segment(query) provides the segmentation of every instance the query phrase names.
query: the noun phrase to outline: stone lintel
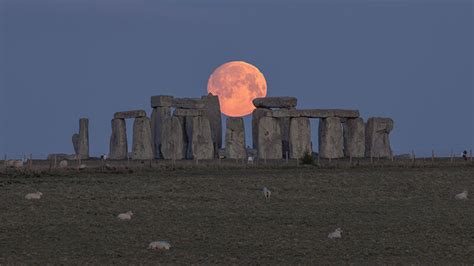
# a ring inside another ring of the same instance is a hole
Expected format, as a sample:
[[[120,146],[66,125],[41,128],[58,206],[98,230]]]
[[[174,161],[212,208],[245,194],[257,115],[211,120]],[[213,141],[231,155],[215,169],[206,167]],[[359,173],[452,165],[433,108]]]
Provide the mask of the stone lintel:
[[[197,98],[173,98],[172,101],[172,107],[176,108],[189,109],[203,109],[205,106],[204,102],[201,99]]]
[[[297,103],[297,99],[294,97],[265,97],[261,98],[255,98],[253,101],[254,106],[258,108],[292,108],[296,107]]]
[[[186,109],[177,108],[174,112],[174,116],[189,116],[193,117],[198,116],[202,116],[204,112],[203,111],[202,109]]]
[[[151,99],[151,106],[152,108],[161,107],[171,107],[173,102],[173,96],[163,95],[159,95],[155,96],[152,96]]]
[[[266,112],[264,116],[277,117],[275,118],[286,117],[298,117],[319,118],[335,117],[344,118],[356,118],[360,115],[358,110],[354,110],[332,109],[302,109],[288,110],[282,109],[284,110],[274,110]]]
[[[133,118],[146,117],[146,112],[143,110],[130,110],[132,111],[117,112],[114,114],[114,118],[117,119],[126,119]]]

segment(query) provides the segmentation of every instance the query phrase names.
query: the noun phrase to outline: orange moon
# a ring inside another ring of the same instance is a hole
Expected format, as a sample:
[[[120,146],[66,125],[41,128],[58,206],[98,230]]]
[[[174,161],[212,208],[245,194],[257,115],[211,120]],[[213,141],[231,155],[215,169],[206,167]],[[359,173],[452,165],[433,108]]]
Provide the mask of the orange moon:
[[[216,68],[209,78],[207,87],[208,92],[218,96],[220,104],[221,110],[226,116],[237,117],[245,116],[252,113],[255,108],[252,102],[254,98],[265,97],[267,92],[267,86],[265,78],[258,68],[248,63],[241,61],[230,61]]]

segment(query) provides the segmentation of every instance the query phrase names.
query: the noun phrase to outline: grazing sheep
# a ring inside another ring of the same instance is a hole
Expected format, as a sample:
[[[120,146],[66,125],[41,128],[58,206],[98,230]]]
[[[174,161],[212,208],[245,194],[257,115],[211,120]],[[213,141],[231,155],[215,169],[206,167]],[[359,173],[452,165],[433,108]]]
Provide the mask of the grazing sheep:
[[[87,165],[86,164],[82,164],[79,166],[79,170],[82,170],[87,168]]]
[[[132,216],[133,216],[133,212],[131,211],[127,211],[129,212],[119,214],[117,217],[119,218],[117,219],[124,220],[131,220]]]
[[[154,241],[156,242],[151,242],[148,247],[148,249],[157,250],[169,250],[171,246],[167,241]]]
[[[265,186],[262,190],[264,195],[266,199],[269,199],[271,195],[271,191],[267,188]]]
[[[456,195],[455,198],[455,199],[460,200],[467,200],[468,195],[468,191],[466,190],[464,191],[463,192]]]
[[[59,164],[59,167],[62,168],[66,168],[68,165],[68,161],[66,160],[61,160]]]
[[[328,238],[333,239],[340,238],[342,237],[341,233],[344,232],[339,228],[338,227],[335,231],[328,234]]]
[[[253,164],[254,158],[251,156],[248,157],[248,162],[249,164]]]
[[[34,193],[28,193],[25,197],[25,199],[30,200],[36,200],[40,199],[43,194],[42,192],[36,192]]]

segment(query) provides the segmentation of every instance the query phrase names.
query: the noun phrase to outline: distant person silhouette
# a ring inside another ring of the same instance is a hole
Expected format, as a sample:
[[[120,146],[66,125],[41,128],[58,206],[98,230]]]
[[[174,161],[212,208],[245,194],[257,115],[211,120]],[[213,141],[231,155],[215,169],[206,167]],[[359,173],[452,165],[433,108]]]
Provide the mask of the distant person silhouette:
[[[465,149],[462,153],[462,157],[465,158],[463,159],[467,161],[468,159],[467,152]]]

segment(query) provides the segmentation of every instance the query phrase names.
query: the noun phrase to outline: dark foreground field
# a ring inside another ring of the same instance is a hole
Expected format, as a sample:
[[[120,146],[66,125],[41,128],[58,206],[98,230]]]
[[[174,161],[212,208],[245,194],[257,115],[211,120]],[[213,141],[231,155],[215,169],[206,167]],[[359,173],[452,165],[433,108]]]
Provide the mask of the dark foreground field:
[[[39,264],[154,264],[158,263],[185,264],[262,264],[365,263],[438,263],[474,263],[474,197],[465,201],[456,201],[453,196],[465,189],[474,192],[474,167],[466,165],[458,167],[428,168],[322,169],[311,167],[268,169],[263,168],[191,169],[156,169],[152,171],[116,172],[73,171],[37,174],[0,174],[0,264],[34,263]],[[167,252],[147,250],[148,243],[156,240],[168,240],[173,247]],[[116,219],[116,214],[130,210],[136,214],[130,222],[121,222]],[[24,200],[25,194],[37,190],[44,192],[43,198],[38,201]],[[343,239],[331,240],[326,236],[338,226],[343,230]],[[271,200],[265,200],[260,190],[264,185],[273,192]]]

